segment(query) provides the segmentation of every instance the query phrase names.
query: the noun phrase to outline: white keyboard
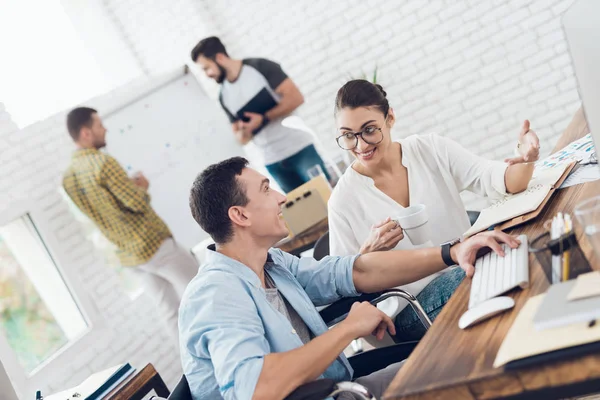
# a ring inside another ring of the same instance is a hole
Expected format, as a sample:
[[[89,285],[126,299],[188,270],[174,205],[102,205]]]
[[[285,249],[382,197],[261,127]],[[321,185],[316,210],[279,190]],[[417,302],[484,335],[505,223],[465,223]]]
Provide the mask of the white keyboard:
[[[469,309],[484,301],[500,295],[516,287],[526,288],[529,283],[528,252],[528,244],[526,235],[520,235],[518,238],[522,243],[517,249],[512,249],[505,245],[502,246],[505,252],[505,257],[500,257],[493,251],[477,259],[475,265],[475,272],[472,279],[469,304]]]

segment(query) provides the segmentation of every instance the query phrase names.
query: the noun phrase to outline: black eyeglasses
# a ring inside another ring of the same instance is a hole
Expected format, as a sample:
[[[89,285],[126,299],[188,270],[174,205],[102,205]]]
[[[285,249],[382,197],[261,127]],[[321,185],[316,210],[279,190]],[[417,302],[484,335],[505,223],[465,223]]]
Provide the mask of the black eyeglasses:
[[[379,144],[383,140],[383,136],[382,129],[378,127],[372,126],[366,126],[362,131],[358,132],[354,132],[348,131],[342,134],[335,139],[339,147],[345,150],[352,150],[356,148],[358,144],[358,137],[360,136],[365,143],[373,145]]]

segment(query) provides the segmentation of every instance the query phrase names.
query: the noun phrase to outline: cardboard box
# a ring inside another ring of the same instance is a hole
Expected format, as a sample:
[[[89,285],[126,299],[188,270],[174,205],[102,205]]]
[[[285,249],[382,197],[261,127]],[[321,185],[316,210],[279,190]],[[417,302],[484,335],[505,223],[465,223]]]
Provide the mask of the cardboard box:
[[[310,181],[290,192],[287,196],[288,200],[284,206],[282,212],[291,234],[291,236],[295,236],[305,231],[318,223],[327,217],[327,203],[331,194],[331,188],[326,180],[322,175],[314,178]]]

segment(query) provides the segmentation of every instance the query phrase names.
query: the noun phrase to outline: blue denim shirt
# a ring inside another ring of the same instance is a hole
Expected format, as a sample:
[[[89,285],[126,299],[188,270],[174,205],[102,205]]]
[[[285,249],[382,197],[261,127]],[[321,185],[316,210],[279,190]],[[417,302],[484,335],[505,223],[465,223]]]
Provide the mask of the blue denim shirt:
[[[270,353],[290,351],[303,345],[288,319],[268,302],[258,276],[249,268],[241,263],[212,250],[208,250],[205,263],[201,266],[197,275],[189,284],[182,299],[179,315],[179,325],[182,365],[194,399],[251,399],[263,365],[264,356]],[[328,329],[315,307],[331,303],[343,297],[357,296],[352,277],[352,267],[357,256],[327,257],[319,261],[309,258],[298,258],[277,249],[271,249],[265,267],[280,292],[301,317],[315,336],[321,335]],[[353,372],[343,353],[327,368],[322,377],[338,380],[350,380]]]

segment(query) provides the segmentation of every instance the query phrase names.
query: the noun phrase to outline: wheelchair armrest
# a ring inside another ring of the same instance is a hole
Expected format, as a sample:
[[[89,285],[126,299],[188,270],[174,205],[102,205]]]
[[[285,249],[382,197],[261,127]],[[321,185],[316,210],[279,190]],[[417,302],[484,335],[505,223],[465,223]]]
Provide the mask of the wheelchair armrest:
[[[417,341],[408,342],[400,343],[385,347],[372,349],[355,355],[348,358],[350,364],[354,371],[353,378],[354,379],[367,375],[385,368],[390,365],[407,359],[419,342]]]
[[[430,328],[432,323],[415,296],[401,289],[393,288],[379,292],[367,294],[363,294],[359,296],[340,299],[320,311],[320,315],[328,326],[335,325],[345,318],[351,307],[354,302],[359,302],[368,301],[374,305],[391,297],[399,297],[407,301],[413,309],[426,329]]]
[[[373,301],[382,294],[380,293],[371,293],[369,294],[362,294],[356,297],[351,297],[343,298],[329,305],[319,312],[325,323],[329,326],[335,325],[336,323],[345,318],[351,307],[356,302]]]
[[[337,383],[333,380],[329,379],[319,379],[300,386],[285,398],[284,400],[323,400],[336,395],[347,392],[359,395],[359,399],[370,400],[375,400],[375,399],[364,386],[353,382],[341,382]]]

